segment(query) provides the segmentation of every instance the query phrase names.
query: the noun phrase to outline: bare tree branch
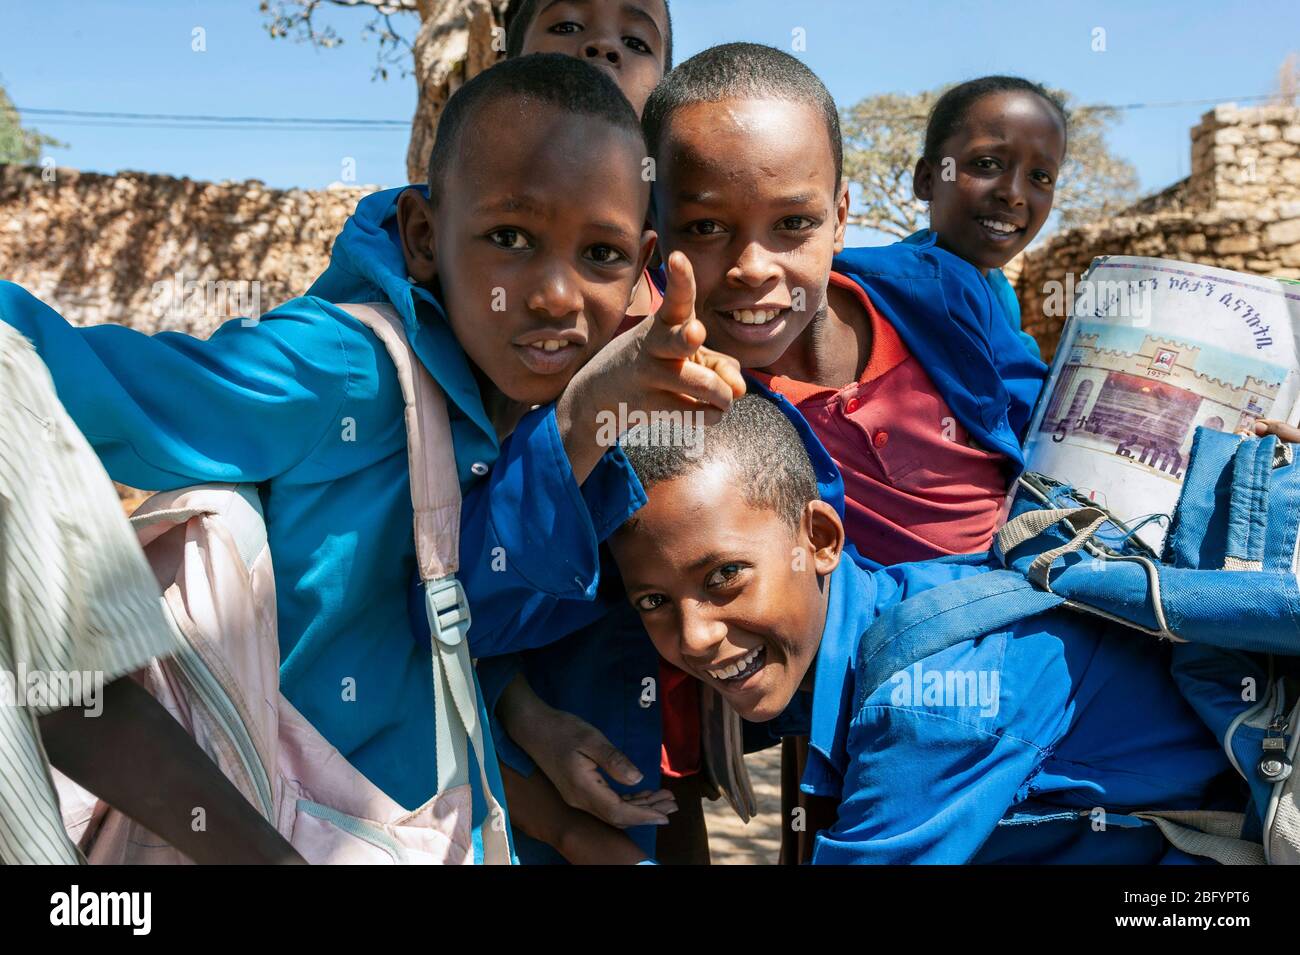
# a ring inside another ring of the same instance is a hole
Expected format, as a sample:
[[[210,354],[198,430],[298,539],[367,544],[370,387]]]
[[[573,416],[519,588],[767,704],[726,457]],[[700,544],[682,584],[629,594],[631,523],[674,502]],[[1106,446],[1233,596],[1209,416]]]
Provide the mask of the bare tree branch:
[[[412,41],[392,19],[397,16],[410,23],[412,35],[418,28],[420,8],[418,0],[260,0],[259,9],[266,16],[265,27],[272,38],[286,38],[328,49],[341,45],[344,41],[331,24],[321,25],[315,17],[322,8],[363,8],[371,12],[370,18],[362,27],[361,36],[376,38],[378,47],[373,77],[387,80],[390,68],[397,67],[403,77],[411,73]]]

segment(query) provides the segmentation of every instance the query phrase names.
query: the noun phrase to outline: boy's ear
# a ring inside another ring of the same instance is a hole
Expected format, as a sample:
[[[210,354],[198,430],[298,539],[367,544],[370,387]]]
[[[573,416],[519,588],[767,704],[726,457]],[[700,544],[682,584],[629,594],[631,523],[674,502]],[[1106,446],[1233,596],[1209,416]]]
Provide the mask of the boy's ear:
[[[416,189],[407,189],[398,196],[398,225],[407,272],[417,283],[426,284],[433,281],[437,275],[435,213],[432,203]]]
[[[638,283],[642,274],[648,266],[657,246],[657,233],[647,226],[642,234],[640,244],[640,252],[637,264]]]
[[[836,219],[835,240],[834,251],[838,254],[844,250],[848,215],[850,207],[849,188],[848,180],[844,180],[841,184],[835,208]]]
[[[838,565],[845,542],[845,531],[838,514],[832,506],[817,498],[805,506],[802,518],[802,530],[813,550],[813,568],[819,576],[829,575]]]
[[[915,197],[922,201],[931,201],[933,194],[933,167],[922,157],[916,164],[913,176],[913,188]]]

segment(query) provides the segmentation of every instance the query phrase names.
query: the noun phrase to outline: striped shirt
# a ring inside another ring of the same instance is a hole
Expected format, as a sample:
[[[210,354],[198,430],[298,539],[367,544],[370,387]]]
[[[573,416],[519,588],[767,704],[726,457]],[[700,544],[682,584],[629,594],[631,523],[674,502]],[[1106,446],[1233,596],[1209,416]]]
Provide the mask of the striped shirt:
[[[115,490],[94,452],[59,403],[49,373],[25,337],[0,321],[0,768],[0,861],[7,863],[76,863],[84,860],[64,829],[52,776],[40,741],[37,717],[69,705],[83,707],[90,719],[102,708],[102,689],[107,683],[176,648],[177,642],[163,613],[158,585],[121,510]]]

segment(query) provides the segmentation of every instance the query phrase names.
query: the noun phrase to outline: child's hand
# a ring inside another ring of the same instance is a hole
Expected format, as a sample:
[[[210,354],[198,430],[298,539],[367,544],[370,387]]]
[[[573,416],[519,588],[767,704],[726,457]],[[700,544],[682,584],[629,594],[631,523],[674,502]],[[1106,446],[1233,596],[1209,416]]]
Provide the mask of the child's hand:
[[[618,428],[631,412],[652,413],[656,411],[699,413],[699,422],[714,424],[746,390],[738,361],[703,347],[707,331],[694,314],[696,288],[689,260],[678,251],[668,259],[669,285],[660,311],[611,343],[575,376],[557,403],[557,418],[576,481],[582,482],[618,435]]]
[[[634,795],[621,797],[610,788],[601,771],[624,785],[636,785],[644,776],[631,761],[594,727],[572,714],[552,708],[537,696],[523,675],[519,673],[504,690],[496,708],[497,714],[510,737],[536,762],[542,773],[549,778],[569,806],[585,811],[614,826],[625,827],[647,824],[666,825],[668,814],[677,808],[673,795],[666,790],[640,792]]]
[[[625,833],[608,825],[589,814],[566,805],[552,783],[540,771],[525,778],[503,762],[501,768],[513,829],[553,847],[571,864],[639,864],[648,861],[646,855]]]
[[[621,828],[643,825],[666,825],[669,813],[677,810],[675,799],[667,790],[645,791],[626,797],[616,794],[605,778],[605,774],[625,785],[634,785],[644,776],[622,752],[594,727],[572,714],[552,709],[545,720],[535,721],[526,743],[516,739],[553,784],[568,805],[588,813],[610,825]]]
[[[730,406],[733,400],[745,394],[746,389],[739,362],[732,357],[703,347],[707,330],[695,315],[696,284],[689,260],[682,252],[675,252],[668,259],[668,287],[659,311],[643,324],[645,331],[636,382],[630,384],[643,390],[646,410],[703,410],[705,424],[715,423]],[[636,395],[629,389],[620,397],[632,407],[642,407],[632,402]]]
[[[1269,419],[1261,419],[1254,424],[1254,434],[1259,437],[1264,437],[1270,434],[1276,435],[1281,441],[1300,445],[1300,428],[1289,425],[1283,422]]]

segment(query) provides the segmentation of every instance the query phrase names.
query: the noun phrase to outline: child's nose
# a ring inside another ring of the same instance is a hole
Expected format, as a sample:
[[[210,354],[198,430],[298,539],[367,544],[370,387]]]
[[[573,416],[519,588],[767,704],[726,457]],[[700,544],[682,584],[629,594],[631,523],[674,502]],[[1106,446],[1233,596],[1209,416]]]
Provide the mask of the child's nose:
[[[585,57],[593,59],[603,58],[616,65],[620,62],[620,54],[617,46],[613,41],[602,41],[590,43],[584,50]]]
[[[1025,188],[1020,176],[1015,174],[1010,174],[1002,177],[998,186],[998,196],[1009,205],[1014,207],[1025,204]]]
[[[546,274],[528,297],[527,304],[531,311],[555,319],[561,319],[581,309],[582,301],[579,284],[575,277],[567,274],[563,270],[553,269]]]
[[[759,242],[751,242],[746,246],[728,273],[728,277],[732,282],[751,287],[759,287],[774,279],[779,279],[780,275],[775,260]]]
[[[726,635],[726,625],[721,621],[713,619],[697,605],[683,601],[680,612],[681,640],[680,645],[682,656],[689,660],[707,661],[711,659],[716,647]]]

